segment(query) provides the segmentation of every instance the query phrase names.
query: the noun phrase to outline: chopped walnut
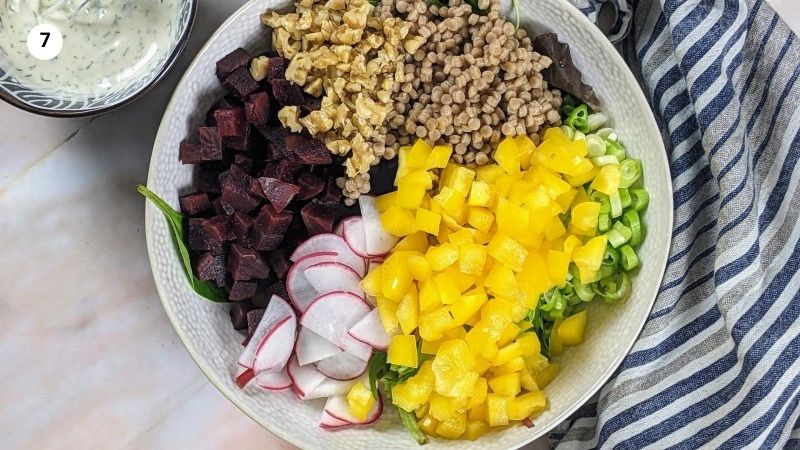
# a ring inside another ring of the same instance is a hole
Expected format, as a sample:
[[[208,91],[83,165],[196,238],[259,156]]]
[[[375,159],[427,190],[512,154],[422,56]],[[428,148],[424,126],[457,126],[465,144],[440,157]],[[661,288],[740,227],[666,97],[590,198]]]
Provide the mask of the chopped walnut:
[[[299,113],[299,108],[296,106],[286,106],[281,109],[278,113],[278,117],[283,126],[287,128],[291,131],[295,133],[300,133],[303,129],[303,125],[298,121]]]
[[[253,59],[250,66],[250,70],[251,74],[256,81],[260,81],[266,78],[269,68],[269,58],[265,56],[260,56]]]

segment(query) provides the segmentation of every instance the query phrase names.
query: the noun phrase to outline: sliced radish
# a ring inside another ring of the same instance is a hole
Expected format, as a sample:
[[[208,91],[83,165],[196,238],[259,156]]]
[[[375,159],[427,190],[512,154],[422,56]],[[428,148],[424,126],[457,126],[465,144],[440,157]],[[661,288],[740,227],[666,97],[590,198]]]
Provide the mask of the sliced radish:
[[[305,277],[304,272],[305,268],[321,262],[325,262],[337,258],[338,254],[334,252],[319,252],[306,255],[294,263],[287,274],[286,283],[287,291],[291,301],[301,314],[313,300],[319,295],[314,288]]]
[[[322,416],[320,420],[320,427],[325,428],[334,428],[346,426],[351,425],[351,423],[345,421],[334,417],[325,411],[323,410]]]
[[[292,316],[286,318],[273,329],[273,331],[266,336],[258,350],[256,356],[253,369],[255,374],[279,372],[285,367],[287,362],[293,351],[296,338],[296,333],[297,321],[293,312]]]
[[[372,256],[381,256],[387,254],[395,245],[400,240],[386,231],[383,227],[380,220],[380,213],[377,209],[375,203],[375,197],[363,195],[359,199],[359,203],[362,215],[365,240],[365,246],[368,254]]]
[[[310,238],[298,246],[290,258],[291,261],[296,263],[303,257],[312,253],[325,252],[335,252],[338,256],[335,260],[350,267],[362,276],[365,275],[365,266],[364,259],[353,252],[342,237],[332,233],[325,233],[316,235]]]
[[[305,268],[304,273],[306,279],[317,292],[320,295],[338,291],[351,292],[360,296],[364,296],[363,290],[360,286],[361,276],[354,270],[348,266],[337,262],[321,262]]]
[[[362,217],[353,217],[342,222],[343,233],[342,235],[344,239],[353,251],[355,253],[363,258],[369,258],[369,254],[366,247],[366,236]]]
[[[370,305],[362,298],[352,293],[346,292],[333,292],[319,297],[310,304],[302,316],[300,321],[302,325],[341,348],[343,348],[342,339],[352,327],[371,310]]]
[[[262,372],[255,376],[255,380],[258,385],[264,389],[273,391],[277,391],[291,388],[293,383],[288,374],[286,368],[285,368],[278,372],[270,373]]]
[[[288,375],[294,385],[296,393],[302,398],[312,391],[328,378],[317,370],[313,365],[300,366],[295,357],[292,357],[288,364]]]
[[[353,386],[354,381],[343,381],[326,378],[321,384],[301,398],[301,399],[305,400],[330,397],[336,395],[340,395],[347,394]]]
[[[277,296],[273,296],[270,301],[254,333],[241,355],[238,362],[243,367],[253,369],[257,351],[261,345],[268,333],[272,332],[276,326],[287,318],[295,316],[294,310],[285,300]]]
[[[344,351],[342,349],[307,328],[301,326],[298,336],[295,348],[295,353],[297,357],[297,361],[300,366],[316,362]]]
[[[375,404],[368,414],[366,418],[362,420],[355,417],[349,412],[348,403],[344,395],[329,397],[324,406],[324,411],[340,421],[347,422],[356,425],[364,425],[373,423],[379,419],[383,411],[383,403],[382,398],[379,394]]]
[[[327,358],[316,363],[316,369],[331,379],[342,381],[351,380],[362,375],[367,368],[368,363],[347,352],[343,352],[334,356]]]
[[[372,355],[373,351],[373,347],[370,345],[355,338],[352,335],[348,334],[342,337],[342,347],[344,351],[353,355],[362,360],[368,362]]]
[[[357,340],[378,349],[386,349],[391,341],[383,326],[380,317],[378,309],[374,309],[349,330],[348,334]]]

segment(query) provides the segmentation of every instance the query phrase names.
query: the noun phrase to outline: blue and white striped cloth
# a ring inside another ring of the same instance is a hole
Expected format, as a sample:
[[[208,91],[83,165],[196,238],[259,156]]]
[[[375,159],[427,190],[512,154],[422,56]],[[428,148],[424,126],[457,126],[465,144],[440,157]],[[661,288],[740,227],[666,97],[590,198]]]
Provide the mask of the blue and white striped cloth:
[[[606,30],[636,73],[656,115],[668,149],[674,188],[675,224],[671,254],[659,297],[643,332],[621,368],[597,396],[551,435],[551,442],[562,448],[800,448],[800,252],[800,105],[800,41],[764,0],[569,0],[595,22],[601,6],[616,8],[616,21]]]

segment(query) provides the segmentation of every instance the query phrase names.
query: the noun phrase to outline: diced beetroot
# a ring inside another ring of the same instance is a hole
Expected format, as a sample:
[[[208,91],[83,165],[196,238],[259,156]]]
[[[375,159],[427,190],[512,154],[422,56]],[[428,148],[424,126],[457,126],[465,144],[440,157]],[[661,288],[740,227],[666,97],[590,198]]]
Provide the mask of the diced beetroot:
[[[221,148],[216,148],[200,144],[193,144],[186,141],[182,141],[179,150],[179,160],[184,164],[200,164],[206,162],[222,160],[223,155]]]
[[[265,312],[265,309],[254,309],[247,312],[247,334],[248,338],[252,337]]]
[[[273,96],[278,104],[284,106],[301,106],[305,104],[304,93],[301,87],[294,83],[284,79],[275,79],[270,82]]]
[[[257,130],[265,137],[268,142],[274,145],[281,155],[286,145],[287,130],[279,126],[264,125],[266,126],[256,126]]]
[[[394,180],[397,172],[399,159],[396,157],[390,160],[382,159],[378,164],[371,167],[369,171],[370,177],[370,186],[371,184],[370,195],[376,196],[395,191],[397,189],[394,185]]]
[[[264,156],[265,161],[275,161],[282,157],[282,151],[276,147],[273,143],[267,141],[265,148],[266,148],[265,157]]]
[[[220,174],[219,181],[222,188],[222,201],[239,211],[248,212],[254,208],[260,203],[259,199],[250,194],[251,186],[255,179],[234,164],[226,171]]]
[[[229,216],[235,213],[236,211],[232,206],[222,200],[221,197],[212,201],[212,208],[215,214],[220,215],[227,215]]]
[[[242,48],[238,48],[221,59],[216,64],[216,74],[220,81],[224,80],[237,69],[247,66],[250,62],[251,58],[248,52]]]
[[[254,163],[253,159],[245,155],[238,153],[234,155],[234,164],[244,171],[250,173],[254,167]]]
[[[285,182],[275,178],[261,177],[258,180],[266,197],[277,211],[282,212],[300,190],[299,186]]]
[[[210,194],[221,194],[221,190],[218,179],[220,173],[215,171],[205,170],[202,169],[196,173],[196,177],[195,181],[198,191],[202,192],[206,192]]]
[[[231,228],[230,218],[225,215],[218,215],[211,218],[203,220],[202,225],[207,235],[211,240],[224,242],[233,240],[235,236]]]
[[[302,167],[300,164],[294,161],[286,159],[281,159],[276,163],[272,162],[266,164],[264,169],[261,173],[261,177],[274,178],[286,182],[291,182],[297,178],[297,174]]]
[[[231,218],[231,229],[238,242],[244,242],[248,240],[250,231],[254,221],[246,214],[239,212],[235,212]]]
[[[243,100],[248,98],[253,93],[260,89],[258,82],[253,77],[249,70],[245,67],[239,67],[227,76],[223,84],[233,95]]]
[[[331,206],[319,202],[315,199],[303,207],[301,211],[301,216],[310,236],[319,234],[332,232],[335,219],[335,212]]]
[[[230,316],[232,324],[234,329],[238,331],[244,330],[248,329],[247,314],[252,308],[248,301],[240,301],[232,305],[230,312]]]
[[[322,98],[313,96],[305,93],[304,98],[305,100],[303,105],[300,107],[302,116],[305,116],[311,112],[316,111],[321,109],[321,104]]]
[[[276,56],[269,59],[268,72],[266,80],[270,82],[276,79],[285,79],[285,75],[286,69],[289,64],[289,60],[282,57]]]
[[[216,256],[209,252],[203,252],[197,259],[194,265],[195,273],[199,279],[214,282],[219,286],[224,286],[226,276],[225,257],[221,255]]]
[[[269,269],[261,257],[256,251],[235,244],[231,246],[231,251],[228,257],[228,268],[234,280],[241,281],[248,281],[254,278],[261,279],[266,279],[269,275]]]
[[[248,123],[258,126],[266,126],[270,118],[270,99],[268,94],[264,92],[259,92],[251,95],[245,103],[245,112]]]
[[[272,251],[277,249],[283,241],[285,235],[279,234],[270,234],[259,228],[253,228],[250,233],[248,242],[253,249],[259,251]]]
[[[333,160],[330,152],[321,140],[308,136],[296,134],[289,134],[286,138],[286,149],[294,154],[301,163],[310,165],[325,164],[330,164]]]
[[[271,253],[268,258],[269,264],[272,269],[272,271],[280,281],[285,279],[290,267],[290,263],[288,259],[287,252],[281,249],[279,249]]]
[[[292,222],[293,216],[291,212],[286,210],[278,212],[272,205],[266,204],[261,209],[258,216],[254,222],[254,229],[257,229],[261,231],[265,234],[278,235],[284,235]]]
[[[205,226],[205,221],[208,219],[188,219],[187,238],[187,245],[191,250],[198,251],[206,251],[211,252],[214,256],[224,254],[224,241],[211,239]]]
[[[247,299],[251,298],[255,295],[257,287],[257,283],[249,281],[234,281],[230,290],[229,296],[229,300],[236,302]]]
[[[336,184],[334,180],[330,178],[326,180],[324,193],[322,195],[318,196],[318,200],[323,203],[334,205],[336,205],[340,203],[343,196],[342,191]]]
[[[301,187],[296,199],[301,200],[307,200],[318,195],[320,193],[325,189],[325,183],[324,179],[318,177],[308,172],[303,172],[298,175],[297,184]]]
[[[252,140],[250,127],[246,126],[243,134],[238,136],[234,136],[226,137],[224,139],[225,144],[230,148],[234,150],[243,151],[248,151],[250,148]]]
[[[200,193],[188,194],[180,197],[179,199],[181,210],[186,216],[194,216],[205,213],[211,209],[211,204],[207,193],[203,192],[198,192]]]
[[[226,108],[216,110],[214,114],[217,123],[217,127],[220,136],[224,138],[229,137],[239,137],[243,136],[248,128],[245,115],[244,108]]]

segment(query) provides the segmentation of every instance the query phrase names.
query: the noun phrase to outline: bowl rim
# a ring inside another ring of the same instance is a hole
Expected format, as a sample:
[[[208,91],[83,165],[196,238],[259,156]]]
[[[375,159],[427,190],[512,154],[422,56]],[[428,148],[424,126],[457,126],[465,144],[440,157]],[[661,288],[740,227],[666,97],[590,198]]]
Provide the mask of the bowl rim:
[[[186,26],[179,37],[174,48],[164,62],[155,77],[147,84],[127,97],[123,98],[112,104],[98,108],[77,110],[58,110],[36,107],[22,101],[11,95],[4,89],[0,89],[0,99],[13,106],[25,111],[42,116],[57,118],[74,118],[101,115],[119,109],[139,99],[155,87],[167,74],[177,61],[185,49],[195,22],[198,5],[198,0],[188,0],[190,5],[189,14],[189,19]]]
[[[194,347],[191,340],[183,331],[177,316],[166,298],[167,290],[158,276],[154,276],[154,281],[161,303],[176,333],[193,360],[209,381],[213,385],[237,408],[272,434],[295,446],[303,448],[305,442],[300,438],[282,431],[265,420],[253,409],[229,394],[228,388],[203,361]],[[584,24],[586,30],[604,49],[616,63],[625,68],[622,82],[636,87],[635,92],[638,101],[648,106],[649,113],[645,119],[647,128],[656,130],[658,136],[657,143],[651,151],[659,152],[662,162],[661,167],[667,180],[671,180],[669,160],[659,127],[649,103],[637,80],[625,61],[607,37],[579,10],[566,0],[555,0],[568,8],[564,12]],[[655,304],[658,294],[657,290],[648,297],[640,301],[647,301],[647,315],[635,332],[636,337],[614,359],[608,370],[602,374],[580,399],[561,413],[546,427],[536,427],[522,440],[513,444],[518,448],[544,436],[574,413],[602,388],[617,370],[638,339]],[[179,87],[196,68],[199,63],[199,58],[223,33],[226,28],[236,20],[258,0],[249,0],[224,21],[197,52],[191,64],[187,67],[178,84]],[[177,100],[173,94],[166,108],[155,139],[148,172],[148,186],[155,175],[156,153],[162,146],[167,128],[164,123],[166,112],[172,108]],[[674,207],[672,182],[668,182],[666,187],[667,201],[665,205],[668,223],[667,229],[670,233],[674,225]],[[146,241],[151,268],[157,267],[155,259],[156,251],[154,234],[150,227],[145,226]],[[658,287],[662,283],[672,243],[671,234],[666,247],[667,256],[658,268]],[[160,214],[153,205],[145,201],[145,222],[152,223],[153,214]]]

